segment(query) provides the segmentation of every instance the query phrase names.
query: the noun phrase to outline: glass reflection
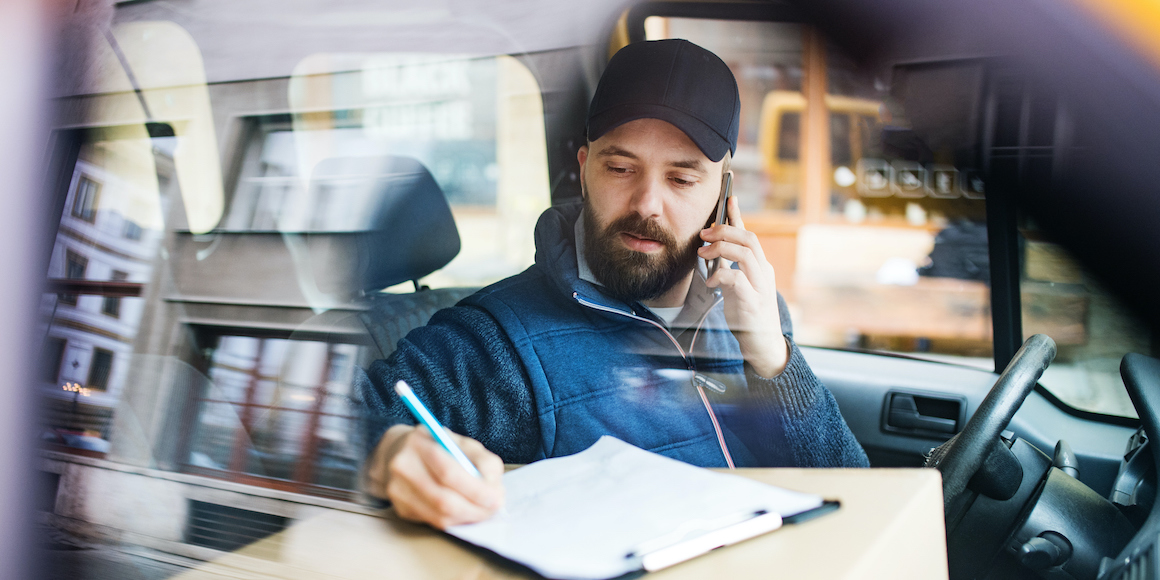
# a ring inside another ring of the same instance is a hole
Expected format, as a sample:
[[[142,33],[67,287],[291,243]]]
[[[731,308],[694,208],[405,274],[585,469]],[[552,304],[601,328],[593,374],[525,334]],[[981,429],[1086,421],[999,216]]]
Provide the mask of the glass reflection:
[[[359,451],[356,410],[351,396],[352,362],[358,358],[359,348],[355,345],[296,340],[223,335],[210,358],[209,377],[212,381],[196,402],[196,424],[186,465],[195,472],[229,478],[231,473],[353,490]]]

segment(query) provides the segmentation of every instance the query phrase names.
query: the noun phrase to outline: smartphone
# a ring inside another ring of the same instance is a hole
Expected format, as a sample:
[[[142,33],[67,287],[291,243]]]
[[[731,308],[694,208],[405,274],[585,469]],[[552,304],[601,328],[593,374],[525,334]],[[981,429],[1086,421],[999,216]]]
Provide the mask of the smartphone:
[[[728,223],[727,210],[727,203],[732,194],[733,171],[728,171],[723,175],[720,195],[715,217],[713,224],[717,225]],[[708,262],[707,266],[708,270],[708,277],[712,277],[720,265],[721,258],[714,258]]]

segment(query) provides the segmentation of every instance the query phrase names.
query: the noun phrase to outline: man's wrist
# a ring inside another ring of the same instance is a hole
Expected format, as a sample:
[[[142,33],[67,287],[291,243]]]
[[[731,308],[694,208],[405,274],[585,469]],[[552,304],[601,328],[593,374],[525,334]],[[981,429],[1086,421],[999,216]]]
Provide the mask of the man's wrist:
[[[788,340],[782,334],[778,334],[769,347],[761,349],[756,353],[751,354],[743,352],[743,356],[755,373],[759,376],[770,379],[775,378],[783,372],[788,364],[790,353]]]

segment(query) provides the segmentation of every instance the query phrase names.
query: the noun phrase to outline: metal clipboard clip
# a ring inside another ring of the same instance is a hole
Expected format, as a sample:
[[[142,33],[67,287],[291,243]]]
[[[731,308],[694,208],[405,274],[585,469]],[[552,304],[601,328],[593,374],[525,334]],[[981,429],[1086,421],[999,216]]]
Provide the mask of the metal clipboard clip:
[[[747,512],[709,521],[699,520],[681,526],[673,532],[641,544],[625,558],[639,558],[644,571],[653,572],[686,561],[719,548],[740,542],[780,528],[783,522],[780,514],[759,510],[752,512]]]

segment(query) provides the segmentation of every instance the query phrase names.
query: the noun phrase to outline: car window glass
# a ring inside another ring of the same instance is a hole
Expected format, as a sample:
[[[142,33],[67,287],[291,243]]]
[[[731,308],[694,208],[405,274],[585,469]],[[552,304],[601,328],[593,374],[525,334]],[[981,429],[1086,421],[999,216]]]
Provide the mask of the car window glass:
[[[73,166],[47,274],[57,292],[43,296],[41,305],[44,327],[40,382],[47,422],[42,436],[52,444],[98,452],[107,451],[113,413],[122,394],[131,366],[141,318],[146,308],[145,287],[154,280],[154,266],[163,233],[162,212],[176,192],[171,137],[152,141],[141,126],[138,133],[99,129],[90,131]]]
[[[735,162],[736,186],[747,227],[759,235],[794,319],[795,339],[803,345],[892,351],[991,369],[991,315],[983,187],[972,161],[950,146],[933,149],[913,134],[905,109],[890,96],[888,78],[869,75],[806,24],[654,17],[645,20],[647,38],[682,37],[714,51],[734,70],[742,99],[741,130]]]
[[[64,99],[79,116],[64,123],[58,137],[77,140],[80,152],[71,164],[41,309],[45,323],[38,374],[46,410],[42,438],[55,451],[104,457],[267,488],[352,499],[365,452],[352,387],[355,367],[369,363],[368,337],[357,318],[359,293],[336,285],[353,261],[344,240],[367,229],[377,197],[357,175],[315,174],[327,160],[403,156],[419,161],[431,174],[451,208],[462,247],[454,261],[417,282],[428,288],[484,286],[532,265],[534,221],[550,202],[542,99],[535,75],[515,57],[380,53],[313,54],[279,76],[209,82],[194,40],[173,22],[119,24],[98,51],[91,88]],[[410,280],[385,291],[408,294],[416,290]]]
[[[1129,352],[1151,354],[1153,346],[1147,326],[1120,302],[1062,247],[1047,237],[1031,222],[1020,230],[1023,237],[1023,260],[1020,281],[1024,337],[1041,332],[1055,339],[1058,350],[1056,358],[1041,378],[1040,384],[1066,404],[1084,411],[1130,417],[1138,416],[1126,391],[1119,372],[1120,360]]]
[[[734,189],[744,210],[770,211],[792,215],[800,209],[799,162],[798,158],[800,115],[805,103],[802,93],[803,60],[802,25],[793,23],[753,22],[655,17],[645,19],[646,39],[684,38],[701,45],[719,56],[731,67],[738,82],[742,105],[738,143],[731,167],[735,174]]]
[[[327,158],[406,156],[422,161],[437,181],[452,208],[463,243],[457,259],[422,282],[430,287],[481,286],[530,266],[534,247],[531,235],[536,218],[549,203],[542,109],[537,82],[524,65],[510,57],[471,58],[462,56],[409,54],[323,55],[310,56],[300,64],[287,89],[291,113],[250,117],[236,187],[222,230],[231,231],[336,232],[365,229],[376,193],[349,176],[313,176],[310,171]]]
[[[355,478],[361,462],[361,448],[357,443],[357,405],[351,394],[352,361],[359,359],[358,345],[226,335],[219,337],[210,357],[209,385],[197,400],[197,423],[192,427],[188,455],[183,462],[187,471],[225,476],[236,474],[283,480],[301,490],[310,491],[314,485],[348,490],[357,488]]]

